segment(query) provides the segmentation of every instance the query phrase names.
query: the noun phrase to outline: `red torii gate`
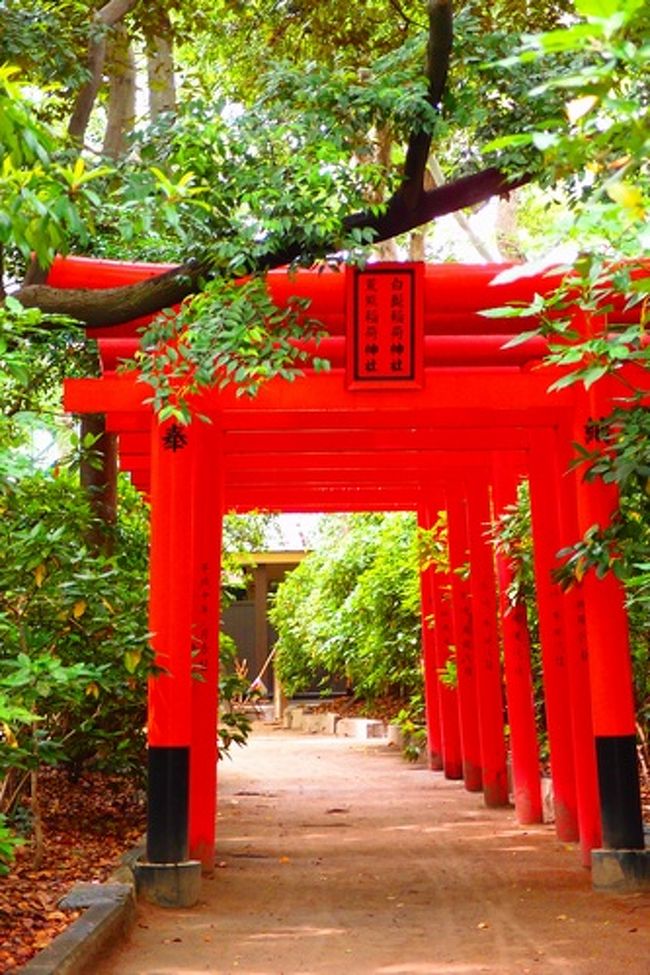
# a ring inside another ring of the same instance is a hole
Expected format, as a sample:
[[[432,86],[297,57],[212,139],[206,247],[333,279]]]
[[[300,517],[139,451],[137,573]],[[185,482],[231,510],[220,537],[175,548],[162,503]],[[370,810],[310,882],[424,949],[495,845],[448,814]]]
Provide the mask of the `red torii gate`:
[[[521,327],[517,319],[484,319],[479,310],[521,300],[550,287],[549,278],[530,277],[492,287],[496,266],[377,264],[364,270],[271,272],[268,286],[278,305],[294,294],[311,298],[309,314],[323,322],[329,335],[317,350],[333,364],[330,373],[311,373],[293,383],[273,380],[252,400],[237,398],[232,389],[204,392],[194,405],[212,421],[182,428],[159,422],[146,402],[148,390],[133,373],[116,373],[116,365],[137,348],[136,322],[87,333],[99,340],[103,378],[67,381],[64,404],[71,413],[106,413],[108,429],[119,436],[120,464],[151,500],[151,576],[150,621],[157,661],[166,672],[149,682],[149,818],[147,858],[151,864],[181,865],[191,857],[210,870],[214,859],[216,788],[216,718],[221,521],[224,510],[326,511],[412,509],[427,528],[441,509],[447,511],[452,572],[446,577],[427,569],[422,575],[423,651],[430,764],[482,794],[488,806],[508,803],[503,698],[504,682],[509,720],[516,813],[523,824],[541,820],[540,782],[526,623],[521,610],[507,613],[504,601],[509,566],[494,558],[483,533],[495,514],[514,500],[520,477],[530,478],[547,721],[558,838],[581,843],[585,865],[602,842],[610,850],[643,850],[629,643],[621,586],[612,575],[600,581],[590,572],[579,589],[564,594],[550,580],[556,552],[596,521],[604,523],[615,501],[611,489],[566,473],[574,440],[584,442],[589,417],[605,415],[614,390],[608,380],[599,383],[598,400],[575,386],[550,395],[551,371],[532,368],[546,347],[540,338],[506,350],[503,343]],[[160,272],[161,266],[70,258],[56,262],[48,280],[54,286],[102,288],[129,283]],[[455,646],[459,681],[456,689],[444,688],[436,676]],[[469,563],[469,579],[452,570]]]

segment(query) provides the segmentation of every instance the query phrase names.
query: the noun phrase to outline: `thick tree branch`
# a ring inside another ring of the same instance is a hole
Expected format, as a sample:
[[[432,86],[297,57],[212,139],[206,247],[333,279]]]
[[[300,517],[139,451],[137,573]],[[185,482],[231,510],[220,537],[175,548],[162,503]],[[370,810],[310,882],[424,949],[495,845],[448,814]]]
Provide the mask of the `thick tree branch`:
[[[47,314],[68,314],[90,327],[109,327],[171,307],[200,289],[202,281],[212,270],[208,262],[190,262],[133,285],[100,290],[84,289],[60,289],[42,285],[25,285],[13,295],[26,307],[37,307]],[[347,233],[354,229],[369,229],[373,231],[373,242],[378,243],[414,229],[440,216],[484,202],[492,196],[504,194],[531,180],[527,175],[514,182],[497,169],[491,168],[424,192],[415,211],[406,204],[398,191],[391,199],[385,211],[378,215],[366,210],[344,218],[342,230]],[[298,242],[282,250],[260,256],[250,271],[261,271],[280,267],[300,258],[323,256],[307,253]],[[332,251],[337,246],[333,240]]]
[[[369,228],[374,231],[373,241],[378,242],[409,231],[436,218],[483,202],[496,195],[502,195],[530,181],[531,177],[526,174],[513,182],[497,168],[489,168],[478,173],[467,176],[422,193],[415,212],[404,200],[399,190],[392,197],[385,211],[378,215],[359,213],[347,217],[344,222],[346,230]]]
[[[437,110],[445,88],[453,40],[453,20],[451,0],[428,0],[429,32],[426,73],[428,80],[428,100],[431,106]],[[415,208],[424,189],[424,177],[431,144],[431,134],[419,129],[412,132],[408,143],[402,184],[400,192],[406,205]]]
[[[200,282],[209,270],[208,265],[197,262],[188,262],[156,276],[132,285],[106,289],[68,289],[54,288],[47,285],[30,285],[22,287],[12,295],[26,307],[37,307],[47,314],[59,314],[70,315],[89,327],[102,327],[115,325],[143,316],[150,315],[179,303],[185,298],[199,290]]]

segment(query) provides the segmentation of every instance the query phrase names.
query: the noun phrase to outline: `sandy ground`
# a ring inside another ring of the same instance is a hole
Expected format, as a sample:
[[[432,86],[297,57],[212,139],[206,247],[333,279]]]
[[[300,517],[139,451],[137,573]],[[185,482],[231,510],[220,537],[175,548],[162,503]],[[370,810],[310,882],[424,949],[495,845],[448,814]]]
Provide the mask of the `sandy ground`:
[[[220,768],[218,864],[214,877],[205,880],[201,903],[193,910],[167,910],[142,906],[130,940],[94,971],[94,975],[190,975],[206,972],[229,975],[466,975],[477,973],[557,975],[650,975],[650,895],[631,894],[616,896],[594,893],[576,850],[558,843],[550,826],[518,828],[511,810],[485,810],[480,797],[420,766],[411,766],[385,745],[303,735],[267,728],[255,734],[249,746]]]

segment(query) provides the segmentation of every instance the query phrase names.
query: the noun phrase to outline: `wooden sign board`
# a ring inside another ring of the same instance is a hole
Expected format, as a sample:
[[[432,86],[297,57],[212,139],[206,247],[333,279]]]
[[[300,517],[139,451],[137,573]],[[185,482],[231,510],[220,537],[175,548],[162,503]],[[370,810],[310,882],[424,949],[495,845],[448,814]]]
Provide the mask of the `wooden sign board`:
[[[380,263],[368,265],[365,269],[348,268],[347,307],[347,388],[421,388],[423,373],[423,265],[412,263]]]

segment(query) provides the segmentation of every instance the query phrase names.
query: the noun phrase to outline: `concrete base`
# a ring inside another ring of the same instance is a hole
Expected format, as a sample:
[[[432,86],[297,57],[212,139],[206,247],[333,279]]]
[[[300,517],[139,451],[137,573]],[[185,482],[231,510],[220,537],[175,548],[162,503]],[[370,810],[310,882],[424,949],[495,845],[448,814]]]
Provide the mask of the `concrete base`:
[[[134,870],[137,895],[158,906],[174,908],[181,907],[192,907],[198,902],[201,888],[201,862],[197,860],[170,864],[142,862],[136,864]]]
[[[615,892],[620,891],[643,891],[650,890],[650,849],[640,850],[617,850],[601,849],[592,851],[592,883],[595,890]]]

